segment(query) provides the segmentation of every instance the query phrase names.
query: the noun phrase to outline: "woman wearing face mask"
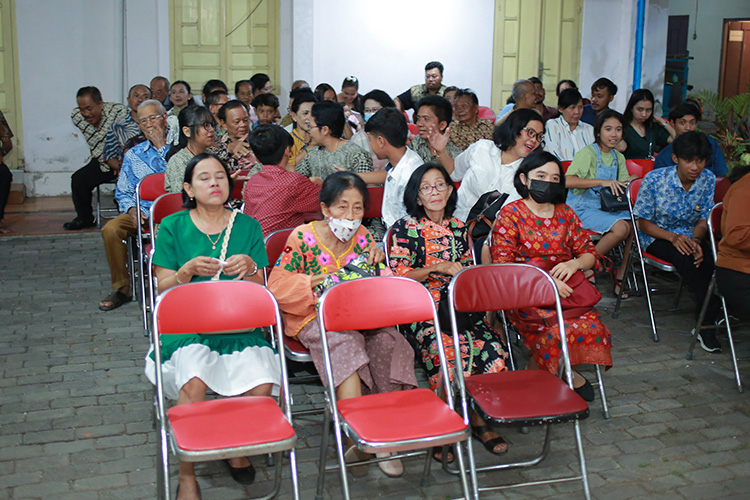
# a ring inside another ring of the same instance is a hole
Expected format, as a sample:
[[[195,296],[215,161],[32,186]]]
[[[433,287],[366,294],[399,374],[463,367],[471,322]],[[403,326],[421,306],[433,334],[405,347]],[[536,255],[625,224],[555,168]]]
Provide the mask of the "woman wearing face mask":
[[[395,103],[387,93],[381,90],[375,89],[364,95],[364,119],[366,123],[376,112],[385,107],[395,107]],[[388,163],[387,159],[380,160],[372,151],[367,134],[363,128],[351,137],[351,141],[370,153],[373,160],[373,171],[383,170]],[[385,180],[372,183],[382,184]],[[368,184],[371,181],[367,180]]]
[[[539,150],[525,158],[515,174],[514,183],[521,199],[502,207],[492,231],[490,251],[493,263],[521,262],[536,265],[548,271],[554,279],[561,297],[570,297],[575,291],[568,283],[577,272],[592,269],[596,263],[597,253],[592,242],[583,231],[580,220],[572,209],[564,203],[565,179],[560,161],[550,153]],[[558,373],[560,354],[560,341],[557,323],[546,320],[555,316],[555,311],[541,308],[533,308],[534,314],[515,312],[510,319],[518,329],[532,354],[528,368],[546,369],[553,373]],[[571,365],[588,364],[611,366],[611,333],[601,321],[599,313],[593,308],[578,317],[566,319],[564,327],[569,340]],[[574,371],[574,388],[586,401],[594,401],[593,386],[582,376]]]
[[[368,263],[380,263],[384,258],[384,253],[377,248],[370,234],[361,223],[368,200],[367,188],[363,180],[351,172],[336,172],[325,179],[320,192],[321,207],[325,220],[317,221],[297,227],[290,235],[285,248],[270,275],[268,286],[278,301],[283,317],[285,334],[296,337],[309,350],[321,379],[326,380],[319,327],[316,317],[316,288],[328,276],[343,267],[360,254],[369,253]],[[360,331],[328,332],[328,339],[337,397],[343,399],[360,396],[364,390],[371,393],[387,392],[417,387],[413,364],[413,351],[404,337],[393,327],[376,330]],[[400,476],[404,468],[398,460],[378,463],[381,469],[388,476]],[[351,447],[347,454],[347,462],[362,457]],[[352,472],[361,472],[362,467],[356,467]]]

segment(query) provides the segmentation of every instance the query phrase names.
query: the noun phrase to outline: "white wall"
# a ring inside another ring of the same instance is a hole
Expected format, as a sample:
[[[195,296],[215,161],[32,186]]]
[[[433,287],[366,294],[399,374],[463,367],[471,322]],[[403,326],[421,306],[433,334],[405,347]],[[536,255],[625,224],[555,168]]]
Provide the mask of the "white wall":
[[[694,59],[689,62],[689,72],[688,83],[694,86],[694,91],[707,90],[718,92],[720,74],[721,56],[724,19],[750,19],[750,0],[703,0],[698,2],[697,27],[696,23],[696,0],[669,0],[669,15],[690,15],[689,26],[688,49]],[[695,29],[697,37],[694,41],[692,36]]]
[[[664,80],[669,9],[669,0],[649,0],[646,7],[645,19],[643,57],[641,87],[651,89],[658,103],[663,101]]]
[[[88,148],[80,132],[71,123],[70,112],[76,105],[75,95],[79,87],[93,85],[99,88],[105,100],[123,102],[128,88],[135,83],[146,83],[158,73],[169,77],[168,0],[67,0],[63,3],[40,0],[16,1],[20,84],[23,121],[25,167],[24,182],[30,196],[49,196],[69,193],[70,173],[81,167],[88,154]],[[127,63],[123,66],[123,4],[127,7],[127,43],[125,55]]]

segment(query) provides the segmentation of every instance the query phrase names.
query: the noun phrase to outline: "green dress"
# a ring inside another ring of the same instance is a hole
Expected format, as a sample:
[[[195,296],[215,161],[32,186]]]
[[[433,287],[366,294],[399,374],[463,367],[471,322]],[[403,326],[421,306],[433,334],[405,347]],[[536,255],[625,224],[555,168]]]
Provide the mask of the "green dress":
[[[623,154],[626,159],[651,159],[669,143],[670,134],[664,127],[656,123],[652,123],[650,127],[646,128],[646,133],[645,137],[640,136],[636,130],[629,124],[626,125],[623,132],[623,139],[627,144],[627,148]]]
[[[170,399],[177,399],[181,387],[192,378],[197,377],[216,393],[223,396],[240,395],[261,384],[272,383],[276,394],[280,383],[280,369],[276,351],[264,337],[260,329],[248,334],[213,334],[209,335],[187,334],[165,336],[162,340],[162,357],[165,393]],[[156,266],[176,270],[196,256],[220,257],[223,235],[211,235],[211,239],[218,242],[215,250],[207,236],[196,227],[189,215],[189,211],[185,210],[168,216],[163,220],[157,237],[153,262]],[[260,224],[255,219],[240,213],[235,218],[225,259],[237,254],[248,254],[260,269],[268,265]],[[146,357],[146,376],[155,384],[155,367],[152,350]],[[191,282],[208,281],[210,277],[194,276]],[[220,280],[232,279],[236,277],[222,274]]]

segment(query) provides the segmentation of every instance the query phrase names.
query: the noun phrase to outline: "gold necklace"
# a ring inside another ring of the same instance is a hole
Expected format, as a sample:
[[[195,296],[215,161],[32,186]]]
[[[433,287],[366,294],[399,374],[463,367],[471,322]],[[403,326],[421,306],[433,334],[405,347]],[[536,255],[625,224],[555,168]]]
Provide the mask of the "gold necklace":
[[[201,227],[201,231],[205,235],[211,244],[212,245],[212,249],[215,250],[218,243],[223,233],[226,228],[226,226],[223,228],[217,236],[216,241],[212,240],[208,233],[208,230],[207,230],[203,220],[199,217],[198,217],[201,223],[202,229]]]

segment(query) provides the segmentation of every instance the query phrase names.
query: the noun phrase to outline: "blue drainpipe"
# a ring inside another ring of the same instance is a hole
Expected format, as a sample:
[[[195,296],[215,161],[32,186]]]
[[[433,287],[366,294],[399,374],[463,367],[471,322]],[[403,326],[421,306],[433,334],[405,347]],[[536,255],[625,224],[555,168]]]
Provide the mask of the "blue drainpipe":
[[[642,67],[643,41],[645,18],[645,10],[646,0],[637,0],[637,17],[636,22],[635,45],[634,63],[633,84],[633,90],[637,90],[641,87]]]

